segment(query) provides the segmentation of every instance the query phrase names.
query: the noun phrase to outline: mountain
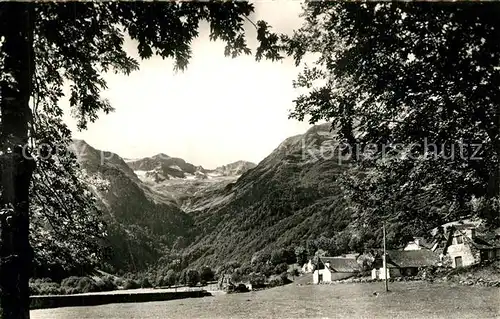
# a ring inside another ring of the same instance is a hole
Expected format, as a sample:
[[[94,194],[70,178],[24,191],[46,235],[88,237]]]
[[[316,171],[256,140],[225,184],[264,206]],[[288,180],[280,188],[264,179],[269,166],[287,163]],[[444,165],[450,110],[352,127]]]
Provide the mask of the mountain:
[[[333,237],[350,225],[351,217],[343,200],[342,191],[337,184],[337,179],[349,162],[339,160],[336,145],[336,135],[330,131],[330,124],[312,126],[306,133],[287,138],[268,156],[257,165],[249,162],[239,161],[210,170],[164,154],[158,154],[151,157],[126,161],[116,154],[95,150],[83,141],[75,141],[78,159],[87,172],[109,182],[109,191],[96,191],[107,212],[110,225],[110,241],[115,257],[111,263],[119,268],[140,268],[155,261],[172,247],[181,248],[185,265],[198,266],[205,264],[216,267],[230,260],[249,261],[255,253],[271,251],[276,248],[290,245],[305,244],[306,239],[315,239],[321,236]]]
[[[106,187],[92,187],[99,200],[99,204],[105,213],[105,218],[108,225],[108,240],[112,253],[108,261],[110,265],[118,269],[131,270],[143,269],[148,264],[154,263],[169,250],[189,243],[194,224],[193,217],[184,212],[189,204],[189,198],[222,188],[228,183],[235,181],[242,173],[256,166],[252,163],[241,161],[222,166],[213,170],[206,170],[200,166],[196,166],[183,160],[160,153],[154,156],[141,159],[125,160],[115,153],[97,150],[82,140],[74,140],[72,148],[82,168],[96,183]]]
[[[165,154],[161,153],[154,156],[141,159],[132,160],[128,160],[127,164],[140,181],[151,188],[155,192],[161,194],[168,194],[179,207],[186,211],[190,211],[192,203],[191,197],[199,197],[214,190],[225,187],[229,183],[233,182],[243,173],[255,167],[256,164],[245,161],[239,161],[218,167],[212,170],[191,164],[180,158],[171,157]]]
[[[225,188],[212,191],[195,200],[190,213],[194,219],[195,233],[199,235],[184,253],[192,266],[208,265],[217,266],[225,262],[233,260],[242,262],[249,261],[256,252],[269,252],[275,248],[295,244],[305,244],[306,239],[315,239],[321,236],[331,237],[347,228],[352,220],[343,200],[342,191],[337,184],[337,179],[349,163],[338,156],[336,135],[330,131],[330,124],[314,126],[304,134],[291,137],[282,142],[274,151],[254,168],[243,173],[236,182],[227,184]]]
[[[257,166],[256,164],[246,161],[240,161],[242,160],[225,165],[218,167],[214,170],[209,172],[222,176],[238,176],[253,168]]]
[[[165,247],[170,247],[181,238],[188,237],[190,228],[193,224],[193,219],[179,208],[171,196],[154,192],[137,177],[134,172],[120,156],[114,153],[97,150],[82,140],[75,140],[72,147],[82,168],[93,178],[104,182],[107,187],[98,188],[94,187],[94,191],[98,197],[100,206],[104,210],[109,234],[108,239],[112,253],[108,262],[113,266],[119,269],[132,270],[144,268],[148,263],[156,262],[163,253]]]

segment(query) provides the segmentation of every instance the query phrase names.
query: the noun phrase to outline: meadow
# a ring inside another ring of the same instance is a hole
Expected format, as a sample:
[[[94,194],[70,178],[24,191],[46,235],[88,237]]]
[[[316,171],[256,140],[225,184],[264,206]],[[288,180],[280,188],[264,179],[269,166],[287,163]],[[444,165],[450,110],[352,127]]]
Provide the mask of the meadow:
[[[48,309],[31,311],[31,319],[112,318],[122,319],[137,318],[274,318],[449,318],[500,318],[500,288],[490,287],[465,286],[448,283],[408,282],[390,283],[390,292],[385,294],[383,283],[344,284],[324,285],[300,285],[293,284],[261,291],[237,294],[217,294],[212,297],[155,302],[104,305],[100,306]]]

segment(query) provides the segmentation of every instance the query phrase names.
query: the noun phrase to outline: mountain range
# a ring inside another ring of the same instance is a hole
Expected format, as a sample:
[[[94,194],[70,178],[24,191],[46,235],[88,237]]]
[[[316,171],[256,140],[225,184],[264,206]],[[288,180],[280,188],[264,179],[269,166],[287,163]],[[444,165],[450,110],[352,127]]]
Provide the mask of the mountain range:
[[[257,253],[270,252],[273,248],[303,243],[308,239],[338,234],[349,226],[350,216],[345,207],[336,179],[348,163],[342,163],[334,159],[334,143],[337,137],[330,130],[330,124],[315,125],[303,134],[291,137],[282,142],[276,149],[257,165],[246,161],[240,161],[211,169],[189,163],[182,159],[162,154],[140,159],[123,159],[119,155],[95,149],[84,141],[75,139],[73,146],[81,166],[89,175],[107,182],[107,189],[94,189],[108,224],[108,240],[113,252],[108,262],[117,269],[134,270],[143,269],[171,250],[182,251],[186,264],[194,266],[206,265],[217,266],[228,261],[248,261]]]

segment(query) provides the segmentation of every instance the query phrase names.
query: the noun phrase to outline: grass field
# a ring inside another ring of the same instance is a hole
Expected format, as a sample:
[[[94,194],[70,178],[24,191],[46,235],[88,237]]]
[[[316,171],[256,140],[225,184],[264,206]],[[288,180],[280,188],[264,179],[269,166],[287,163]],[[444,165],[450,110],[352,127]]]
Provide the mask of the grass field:
[[[99,306],[37,310],[31,312],[31,319],[116,318],[123,319],[138,318],[270,318],[428,318],[500,318],[500,288],[459,286],[451,284],[432,284],[421,282],[396,282],[389,285],[391,292],[385,294],[383,283],[377,283],[298,286],[294,284],[262,291],[238,294],[222,295],[197,299],[186,299],[161,302],[114,304]],[[378,296],[373,295],[374,291],[381,292]]]

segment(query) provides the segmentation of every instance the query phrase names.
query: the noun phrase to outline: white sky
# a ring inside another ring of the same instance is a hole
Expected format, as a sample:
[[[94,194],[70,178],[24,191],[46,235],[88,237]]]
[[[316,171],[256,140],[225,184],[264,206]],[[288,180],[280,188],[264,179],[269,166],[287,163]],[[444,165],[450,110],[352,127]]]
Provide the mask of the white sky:
[[[262,61],[256,62],[254,56],[243,56],[233,59],[224,57],[224,43],[209,41],[207,24],[200,29],[200,37],[193,42],[193,57],[186,71],[174,74],[172,61],[154,57],[140,63],[140,69],[128,76],[110,74],[105,76],[109,88],[104,94],[116,111],[107,115],[102,114],[95,123],[90,123],[86,131],[80,132],[76,131],[76,121],[70,117],[68,102],[62,101],[66,112],[65,120],[73,131],[74,138],[83,139],[96,148],[114,152],[125,158],[135,158],[151,156],[161,152],[207,168],[211,168],[239,160],[246,160],[258,163],[282,142],[287,137],[305,132],[309,127],[308,123],[288,120],[288,112],[293,106],[292,101],[297,95],[292,87],[292,83],[300,69],[295,67],[291,58],[281,62]],[[256,12],[252,18],[255,22],[262,19],[270,23],[277,32],[289,34],[301,25],[300,12],[301,1],[260,1],[256,5]],[[247,35],[252,49],[256,47],[256,31],[249,23]],[[126,45],[126,51],[137,57],[136,45],[130,40]]]

